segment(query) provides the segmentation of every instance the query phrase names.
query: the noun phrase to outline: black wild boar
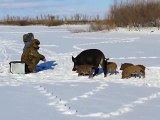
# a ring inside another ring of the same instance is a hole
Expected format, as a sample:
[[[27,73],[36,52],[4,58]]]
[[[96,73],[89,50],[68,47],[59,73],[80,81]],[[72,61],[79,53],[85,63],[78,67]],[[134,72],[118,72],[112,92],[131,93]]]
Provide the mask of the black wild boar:
[[[104,73],[104,77],[106,77],[106,66],[105,57],[102,51],[101,51],[97,49],[88,49],[83,51],[78,55],[76,55],[78,56],[74,58],[72,55],[72,60],[74,64],[74,66],[72,70],[72,71],[76,71],[78,66],[81,65],[91,65],[95,67],[95,71],[93,76],[97,75],[99,71],[99,66],[100,64],[102,68]]]

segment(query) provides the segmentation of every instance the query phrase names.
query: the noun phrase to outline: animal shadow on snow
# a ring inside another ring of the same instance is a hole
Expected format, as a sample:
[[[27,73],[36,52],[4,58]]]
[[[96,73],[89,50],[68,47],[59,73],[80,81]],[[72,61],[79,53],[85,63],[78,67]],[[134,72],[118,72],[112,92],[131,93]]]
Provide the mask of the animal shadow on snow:
[[[36,72],[42,71],[45,70],[52,69],[53,70],[55,68],[53,67],[57,65],[57,63],[54,63],[57,61],[46,61],[48,62],[41,63],[36,66]]]
[[[98,75],[103,73],[103,69],[101,68],[99,68],[99,70]]]
[[[101,74],[103,74],[103,70],[104,69],[100,68],[99,69],[98,75]],[[116,74],[119,74],[119,71],[116,71]],[[106,73],[110,75],[112,73],[110,72]]]

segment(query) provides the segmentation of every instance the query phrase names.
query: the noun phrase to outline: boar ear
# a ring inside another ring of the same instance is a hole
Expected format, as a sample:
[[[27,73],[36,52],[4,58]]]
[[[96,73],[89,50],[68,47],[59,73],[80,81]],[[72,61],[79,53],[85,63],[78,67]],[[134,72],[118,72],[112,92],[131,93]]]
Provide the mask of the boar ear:
[[[75,59],[72,55],[72,61],[75,62]]]
[[[106,61],[110,59],[109,58],[105,58]]]

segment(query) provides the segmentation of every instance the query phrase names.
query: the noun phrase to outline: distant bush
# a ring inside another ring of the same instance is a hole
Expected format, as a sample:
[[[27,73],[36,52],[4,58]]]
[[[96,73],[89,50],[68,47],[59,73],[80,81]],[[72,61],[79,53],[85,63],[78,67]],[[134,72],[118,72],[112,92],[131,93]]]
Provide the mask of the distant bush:
[[[127,0],[122,2],[117,2],[117,0],[115,0],[113,5],[111,6],[109,15],[108,19],[114,22],[117,26],[121,27],[125,27],[127,26],[132,27],[130,26],[139,27],[159,27],[160,25],[160,1],[158,0]]]
[[[63,24],[65,23],[61,20],[45,20],[43,24],[47,26],[58,26]]]
[[[32,25],[41,25],[52,26],[56,26],[64,24],[88,24],[94,19],[96,18],[87,17],[89,16],[78,14],[74,14],[76,15],[69,17],[71,18],[65,18],[65,17],[60,19],[58,16],[46,15],[41,15],[34,18],[27,17],[11,16],[7,15],[3,20],[0,20],[0,24],[11,25],[17,25],[21,26]]]
[[[108,20],[98,20],[100,21],[95,21],[90,23],[89,31],[92,32],[97,31],[108,30],[109,31],[116,28],[116,26],[112,21]]]
[[[23,18],[19,17],[11,16],[8,15],[5,19],[0,21],[0,24],[9,25],[17,25],[21,26],[32,25],[40,25],[55,26],[64,24],[63,20],[55,19],[55,17],[51,16],[47,15],[49,16],[43,16],[45,17],[41,16],[40,18],[36,17],[38,18],[33,18],[25,17]]]
[[[32,24],[32,23],[26,20],[9,20],[5,21],[1,21],[0,24],[9,25],[14,25],[25,26],[31,24]]]

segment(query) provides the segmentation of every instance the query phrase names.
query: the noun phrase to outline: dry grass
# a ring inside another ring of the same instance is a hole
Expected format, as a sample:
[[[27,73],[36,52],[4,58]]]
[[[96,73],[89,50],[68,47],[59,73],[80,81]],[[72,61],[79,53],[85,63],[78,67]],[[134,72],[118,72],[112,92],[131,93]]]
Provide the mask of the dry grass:
[[[124,27],[128,26],[141,27],[159,27],[160,25],[160,1],[158,0],[137,0],[128,0],[125,2],[119,2],[119,3],[115,1],[115,3],[111,6],[110,11],[109,19],[115,23],[118,27]]]
[[[112,21],[108,20],[98,20],[100,21],[95,21],[90,23],[89,31],[91,32],[98,31],[106,30],[109,31],[116,28],[116,26]]]
[[[10,19],[8,20],[6,20],[0,21],[0,24],[5,25],[17,25],[21,26],[34,25],[41,25],[52,26],[56,26],[64,24],[65,23],[61,20],[41,20],[27,19],[23,19],[19,20],[15,19],[14,20]]]
[[[56,26],[66,24],[87,24],[91,21],[93,20],[89,18],[91,17],[89,17],[85,15],[75,14],[77,15],[75,15],[70,18],[61,18],[61,19],[57,16],[46,15],[42,15],[39,17],[37,16],[36,18],[22,17],[16,16],[12,16],[6,15],[8,16],[4,19],[0,21],[0,24],[7,25],[17,25],[21,26],[32,25],[41,25],[52,26]],[[94,17],[93,19],[95,19]]]

